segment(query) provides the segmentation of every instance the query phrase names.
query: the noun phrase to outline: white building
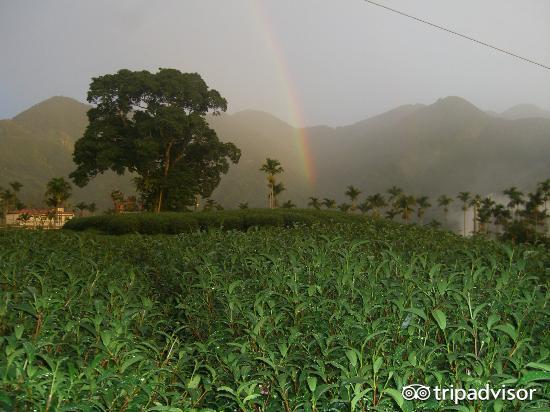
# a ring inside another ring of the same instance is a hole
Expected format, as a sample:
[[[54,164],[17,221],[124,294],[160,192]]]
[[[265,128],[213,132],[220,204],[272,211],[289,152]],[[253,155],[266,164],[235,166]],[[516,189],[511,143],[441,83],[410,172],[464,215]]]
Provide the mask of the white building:
[[[7,226],[13,226],[31,228],[58,229],[62,227],[66,222],[74,217],[74,213],[66,211],[61,206],[60,208],[48,209],[23,209],[15,211],[9,211],[6,216],[6,222]]]

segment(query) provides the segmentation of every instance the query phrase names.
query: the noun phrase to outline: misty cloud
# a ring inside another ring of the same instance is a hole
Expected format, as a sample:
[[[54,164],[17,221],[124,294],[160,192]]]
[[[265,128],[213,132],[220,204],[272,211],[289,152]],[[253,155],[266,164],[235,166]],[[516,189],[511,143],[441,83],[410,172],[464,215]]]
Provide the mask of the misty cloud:
[[[135,1],[4,1],[0,2],[0,45],[2,52],[0,71],[0,118],[11,117],[24,108],[53,95],[64,95],[84,100],[91,77],[125,68],[154,70],[160,66],[201,73],[210,85],[218,90],[229,100],[231,112],[247,109],[264,110],[292,123],[295,117],[294,105],[303,111],[305,124],[347,125],[405,103],[429,103],[448,95],[462,96],[483,109],[501,112],[518,103],[531,103],[550,110],[550,72],[462,39],[452,36],[357,0],[341,1],[316,0],[234,1],[195,0],[155,2]],[[385,0],[384,4],[433,21],[550,65],[550,3],[546,0],[475,1],[445,2],[434,0]]]

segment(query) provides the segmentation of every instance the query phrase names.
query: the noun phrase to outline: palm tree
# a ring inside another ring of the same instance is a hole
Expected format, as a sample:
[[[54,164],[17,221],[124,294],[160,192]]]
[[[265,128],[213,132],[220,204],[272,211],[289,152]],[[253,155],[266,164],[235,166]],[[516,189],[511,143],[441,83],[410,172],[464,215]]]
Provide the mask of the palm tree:
[[[45,193],[48,203],[52,206],[56,208],[61,207],[67,199],[71,196],[72,192],[72,187],[70,183],[66,181],[62,176],[57,178],[52,178],[47,184],[47,189]]]
[[[388,219],[392,220],[396,217],[395,216],[399,215],[400,211],[394,208],[390,208],[392,209],[388,209],[385,213],[385,217]]]
[[[538,189],[541,193],[544,204],[544,209],[546,210],[548,209],[547,204],[550,199],[550,179],[546,179],[545,181],[541,182],[537,185],[537,191]]]
[[[468,203],[470,199],[470,193],[468,192],[460,192],[458,196],[457,197],[461,202],[462,200],[462,209],[464,216],[463,235],[466,236],[466,215],[468,208]]]
[[[290,209],[295,208],[296,208],[296,205],[290,200],[289,200],[284,203],[283,202],[282,208]]]
[[[336,202],[334,199],[324,198],[322,204],[324,206],[328,209],[332,209],[336,208]]]
[[[283,183],[281,181],[273,186],[273,197],[274,207],[276,208],[278,207],[278,203],[277,196],[282,193],[286,189]]]
[[[523,193],[519,191],[516,187],[512,187],[503,191],[503,194],[508,196],[510,200],[511,201],[507,204],[509,208],[514,210],[514,218],[517,219],[519,210],[519,206],[525,203],[523,199]]]
[[[242,210],[250,208],[249,207],[248,202],[241,202],[240,204],[239,202],[238,208]]]
[[[447,226],[448,220],[449,205],[452,203],[453,199],[445,195],[441,195],[438,199],[438,205],[439,207],[443,207],[444,217],[445,226]]]
[[[49,210],[46,215],[48,220],[48,225],[51,229],[52,223],[52,221],[56,218],[57,214],[57,210]]]
[[[544,203],[544,196],[543,192],[539,188],[533,193],[528,193],[528,199],[525,203],[525,207],[522,213],[528,223],[532,224],[536,232],[539,225],[544,223],[546,216],[546,209],[540,210]]]
[[[23,222],[23,223],[26,227],[26,223],[33,217],[28,213],[22,213],[17,219],[18,221]]]
[[[203,211],[211,211],[215,208],[216,208],[217,203],[216,202],[214,199],[209,198],[207,199],[206,199],[204,207],[203,206]]]
[[[479,222],[479,232],[487,234],[488,232],[488,226],[491,221],[491,218],[493,214],[493,206],[496,204],[493,200],[486,196],[480,203],[478,207],[478,216],[477,218]]]
[[[310,201],[308,202],[308,206],[309,206],[317,210],[319,210],[321,207],[321,205],[318,198],[316,197],[309,197]]]
[[[351,202],[351,211],[355,211],[356,209],[356,202],[358,197],[361,193],[361,191],[353,186],[354,185],[351,185],[347,187],[345,194],[345,195],[349,197]]]
[[[482,197],[478,194],[477,194],[470,200],[469,205],[473,207],[473,232],[474,234],[478,232],[478,211],[481,205],[482,199]]]
[[[386,191],[390,195],[388,200],[389,200],[390,203],[398,198],[403,192],[403,190],[395,185]]]
[[[402,194],[397,200],[396,203],[401,213],[403,220],[405,220],[405,223],[408,223],[411,214],[416,203],[416,200],[414,196]]]
[[[422,196],[416,199],[417,208],[418,206],[417,212],[417,216],[421,225],[423,224],[423,217],[425,213],[426,209],[430,208],[431,207],[431,203],[429,201],[429,197],[427,196]]]
[[[9,184],[14,192],[17,193],[18,193],[23,186],[20,182],[16,181],[12,181],[14,182],[10,182]]]
[[[340,211],[344,212],[345,213],[349,212],[351,208],[351,205],[346,203],[341,203],[338,207]]]
[[[261,166],[260,171],[267,173],[268,187],[270,190],[268,197],[269,201],[269,208],[275,208],[274,196],[275,176],[283,172],[284,170],[281,165],[279,161],[275,159],[267,158],[265,163]]]
[[[439,229],[442,225],[438,220],[434,219],[433,219],[426,225],[428,226],[435,229]]]
[[[537,185],[537,190],[541,192],[541,196],[544,204],[543,219],[544,233],[548,232],[547,231],[546,220],[548,216],[547,212],[548,210],[548,202],[550,199],[550,179],[546,179],[545,181],[541,182]]]
[[[504,229],[509,222],[511,215],[510,211],[503,205],[501,204],[497,204],[493,207],[492,214],[494,218],[494,223],[496,227],[500,226]],[[497,228],[497,232],[498,234],[498,230]]]
[[[200,209],[200,205],[201,195],[199,194],[195,194],[194,199],[194,210],[195,212],[199,210]]]
[[[381,215],[379,209],[387,206],[386,200],[384,198],[382,194],[378,193],[372,195],[367,197],[367,201],[369,202],[370,206],[373,211],[373,216],[377,218]]]
[[[72,191],[72,187],[70,183],[66,181],[63,177],[58,177],[56,178],[52,178],[47,184],[47,189],[45,193],[47,204],[55,209],[56,217],[56,225],[59,225],[59,219],[58,210],[66,201],[71,195]]]
[[[14,194],[13,202],[16,209],[20,209],[24,208],[24,206],[20,201],[18,198],[18,194],[23,186],[24,185],[17,181],[14,181],[9,183],[10,188],[11,187]]]
[[[368,211],[372,209],[371,203],[367,200],[365,200],[365,201],[360,204],[359,204],[357,208],[364,214],[368,212]]]
[[[16,208],[17,209],[21,209],[25,206],[20,202],[18,198],[18,194],[23,186],[20,182],[16,181],[14,181],[9,183],[9,184],[12,189],[14,193],[14,204]]]
[[[90,213],[90,214],[94,214],[97,209],[96,205],[95,203],[91,203],[87,205],[87,208]]]
[[[17,198],[15,192],[9,189],[5,189],[0,186],[0,204],[2,207],[2,214],[5,226],[7,226],[7,215],[11,207],[15,205]]]
[[[88,209],[88,205],[84,202],[80,202],[75,205],[75,210],[76,208],[79,212],[79,216],[81,217],[83,216],[83,212]]]

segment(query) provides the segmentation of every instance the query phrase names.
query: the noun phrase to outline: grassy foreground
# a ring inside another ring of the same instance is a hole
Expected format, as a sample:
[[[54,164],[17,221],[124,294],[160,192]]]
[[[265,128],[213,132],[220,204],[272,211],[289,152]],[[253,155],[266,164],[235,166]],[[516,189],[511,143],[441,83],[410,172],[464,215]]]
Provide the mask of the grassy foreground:
[[[548,294],[550,251],[532,247],[512,247],[477,239],[464,239],[449,233],[379,221],[360,223],[312,224],[233,231],[212,230],[178,235],[134,235],[112,236],[66,231],[0,231],[0,410],[81,411],[190,411],[208,410],[277,411],[384,411],[443,410],[476,411],[549,410],[550,352]],[[403,401],[401,387],[411,383],[469,388],[486,384],[538,389],[535,401],[447,403]]]

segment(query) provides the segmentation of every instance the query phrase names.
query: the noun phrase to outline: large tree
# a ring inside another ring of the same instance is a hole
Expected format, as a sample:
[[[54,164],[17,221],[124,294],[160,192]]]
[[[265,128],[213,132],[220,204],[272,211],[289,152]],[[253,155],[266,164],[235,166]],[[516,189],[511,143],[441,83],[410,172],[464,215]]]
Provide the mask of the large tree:
[[[216,90],[210,89],[198,73],[183,73],[174,69],[159,69],[158,73],[124,70],[92,79],[87,99],[93,106],[88,112],[89,124],[82,138],[76,142],[73,158],[78,168],[70,176],[78,186],[85,186],[90,179],[108,170],[121,174],[127,171],[137,174],[135,182],[144,204],[148,209],[156,211],[181,209],[193,204],[196,194],[208,198],[219,183],[222,174],[227,173],[230,162],[237,163],[240,157],[240,150],[231,143],[221,143],[214,130],[209,127],[205,115],[210,112],[216,115],[226,110],[227,102]]]

